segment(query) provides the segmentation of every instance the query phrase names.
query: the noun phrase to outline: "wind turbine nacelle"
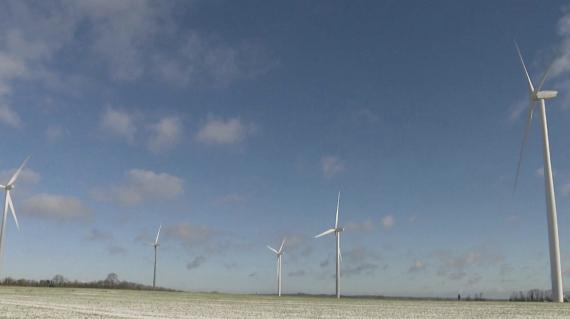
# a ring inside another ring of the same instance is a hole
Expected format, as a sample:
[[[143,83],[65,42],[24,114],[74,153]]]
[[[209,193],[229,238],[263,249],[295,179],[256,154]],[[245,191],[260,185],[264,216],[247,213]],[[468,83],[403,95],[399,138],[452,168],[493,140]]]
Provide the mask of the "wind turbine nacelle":
[[[536,93],[536,99],[548,99],[556,97],[558,93],[557,91],[552,90],[546,91],[540,91]]]

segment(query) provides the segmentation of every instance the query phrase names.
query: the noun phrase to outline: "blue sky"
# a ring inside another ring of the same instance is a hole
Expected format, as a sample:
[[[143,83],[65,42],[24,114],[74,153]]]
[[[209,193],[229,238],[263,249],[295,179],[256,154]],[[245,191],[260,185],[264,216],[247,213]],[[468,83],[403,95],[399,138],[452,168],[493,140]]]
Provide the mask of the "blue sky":
[[[511,291],[550,287],[541,152],[537,121],[533,125],[516,194],[512,189],[526,106],[526,86],[513,44],[517,38],[533,76],[537,79],[551,59],[556,59],[553,75],[546,86],[560,91],[560,97],[547,103],[557,195],[562,260],[567,282],[570,277],[570,145],[568,141],[570,114],[570,9],[561,1],[492,1],[481,3],[462,1],[415,2],[389,1],[193,1],[160,3],[141,1],[9,1],[0,3],[0,125],[1,173],[6,178],[29,153],[32,157],[13,194],[22,231],[8,220],[2,276],[44,279],[60,273],[71,279],[96,280],[116,271],[121,279],[152,283],[152,248],[144,243],[151,240],[159,224],[163,225],[157,280],[159,285],[186,290],[272,293],[275,288],[275,258],[265,245],[278,245],[284,235],[289,238],[284,264],[284,292],[333,293],[334,238],[311,239],[333,223],[337,192],[342,190],[340,219],[346,230],[343,237],[343,292],[348,293],[424,296],[448,296],[480,292],[492,297],[507,297]]]

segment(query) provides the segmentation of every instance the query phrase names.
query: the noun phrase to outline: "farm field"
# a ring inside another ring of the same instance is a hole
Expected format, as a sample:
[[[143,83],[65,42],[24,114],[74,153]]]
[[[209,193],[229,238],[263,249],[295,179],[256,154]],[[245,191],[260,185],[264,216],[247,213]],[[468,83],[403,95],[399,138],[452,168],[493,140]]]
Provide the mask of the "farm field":
[[[0,292],[0,318],[131,318],[135,319],[160,318],[487,318],[570,318],[570,305],[543,303],[475,302],[375,300],[359,299],[345,299],[338,301],[332,298],[302,297],[285,297],[279,298],[267,296],[217,294],[134,291],[82,289],[35,288],[25,288],[1,287]]]

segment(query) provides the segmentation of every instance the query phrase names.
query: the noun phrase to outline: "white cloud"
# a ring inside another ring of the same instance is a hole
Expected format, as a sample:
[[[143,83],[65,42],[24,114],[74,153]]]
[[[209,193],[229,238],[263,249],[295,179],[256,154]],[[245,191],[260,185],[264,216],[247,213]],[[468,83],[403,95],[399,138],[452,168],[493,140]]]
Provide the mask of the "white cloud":
[[[82,219],[87,217],[91,211],[78,198],[53,194],[41,193],[33,196],[24,201],[23,206],[23,211],[26,215],[31,216],[62,221]]]
[[[148,144],[149,149],[153,152],[157,153],[168,150],[172,148],[177,144],[178,144],[182,136],[183,126],[182,128],[182,123],[178,118],[172,117],[165,117],[167,118],[162,118],[159,122],[150,126],[151,134]]]
[[[117,82],[129,82],[145,80],[160,81],[182,86],[194,85],[203,86],[226,86],[243,79],[248,79],[266,73],[278,64],[265,49],[252,40],[240,39],[231,43],[216,34],[199,32],[181,21],[177,4],[173,2],[145,0],[113,0],[83,1],[56,0],[42,5],[25,1],[10,1],[0,3],[0,20],[3,26],[0,31],[0,122],[15,127],[21,125],[16,106],[7,105],[7,97],[16,93],[16,81],[31,83],[45,89],[73,96],[80,96],[82,91],[108,85],[108,79]],[[62,56],[68,68],[60,68]],[[97,70],[85,76],[85,69]]]
[[[385,229],[389,229],[393,227],[395,224],[395,219],[393,215],[387,215],[382,218],[382,224]]]
[[[195,84],[227,85],[238,79],[248,78],[266,72],[276,64],[260,46],[243,39],[234,45],[214,35],[209,37],[177,23],[177,5],[171,2],[143,0],[101,1],[67,1],[63,0],[40,6],[19,1],[4,4],[0,9],[0,19],[10,26],[0,31],[0,70],[8,79],[34,75],[28,73],[50,73],[49,66],[58,52],[66,50],[81,56],[88,63],[96,63],[114,81],[135,81],[147,77],[184,85]],[[167,49],[163,48],[165,39],[171,44]]]
[[[561,74],[570,71],[570,13],[567,13],[559,19],[558,24],[558,34],[562,37],[562,41],[560,47],[561,53],[559,57],[555,60],[552,71],[552,75],[556,76]]]
[[[201,142],[209,144],[236,144],[242,142],[247,136],[253,132],[253,126],[244,124],[239,117],[237,118],[231,118],[226,120],[220,119],[209,119],[202,127],[197,134],[196,139]]]
[[[122,184],[101,190],[94,190],[93,194],[95,198],[100,200],[117,202],[126,205],[132,205],[140,203],[144,201],[157,199],[162,200],[171,199],[183,193],[183,179],[166,173],[157,173],[149,170],[139,169],[132,169],[127,172],[125,180]]]
[[[3,104],[0,100],[0,122],[9,126],[16,128],[21,126],[21,121],[19,115],[14,111],[13,111],[11,107],[5,104]]]
[[[134,116],[124,111],[120,110],[116,110],[112,108],[108,108],[102,115],[100,123],[100,129],[106,134],[114,136],[125,139],[128,143],[133,143],[134,141],[136,130],[137,130],[134,121]]]
[[[338,157],[334,156],[325,156],[321,158],[321,168],[325,177],[327,178],[331,178],[344,170],[344,165],[340,159]]]

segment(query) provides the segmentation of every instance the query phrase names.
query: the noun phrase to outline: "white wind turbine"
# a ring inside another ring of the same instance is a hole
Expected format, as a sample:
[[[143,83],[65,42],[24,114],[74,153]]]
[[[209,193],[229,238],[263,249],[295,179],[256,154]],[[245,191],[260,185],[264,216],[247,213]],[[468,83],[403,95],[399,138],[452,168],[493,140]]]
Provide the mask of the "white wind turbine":
[[[340,233],[345,229],[339,226],[339,212],[340,196],[340,192],[338,193],[337,206],[335,224],[333,228],[327,230],[320,234],[315,236],[314,238],[318,238],[329,234],[334,233],[336,237],[336,297],[340,299],[340,264],[342,260],[342,257],[340,249]]]
[[[159,236],[161,228],[161,226],[160,224],[154,243],[151,243],[151,244],[154,248],[154,263],[153,282],[153,288],[155,288],[156,282],[156,275],[157,257],[157,252],[159,245]]]
[[[282,258],[284,251],[284,247],[286,240],[286,238],[284,238],[279,249],[280,250],[277,250],[268,245],[267,244],[267,248],[274,252],[276,254],[277,258],[277,288],[278,296],[281,296],[282,278]]]
[[[2,225],[0,229],[0,259],[3,255],[3,249],[6,223],[7,219],[8,209],[10,209],[16,225],[16,226],[19,231],[19,226],[17,218],[13,204],[11,196],[11,190],[15,187],[15,183],[17,179],[28,160],[29,160],[30,156],[28,156],[10,179],[6,185],[0,185],[0,188],[4,189],[5,193],[5,202],[2,221]]]
[[[515,190],[517,184],[523,153],[537,101],[540,106],[540,119],[542,126],[542,130],[544,165],[544,170],[546,202],[549,239],[550,261],[551,273],[552,295],[553,301],[558,302],[563,302],[563,291],[561,270],[559,241],[556,206],[554,187],[550,155],[550,150],[547,121],[545,104],[545,100],[553,98],[557,96],[558,92],[550,90],[541,90],[552,67],[553,63],[546,70],[541,79],[537,88],[534,87],[517,43],[515,42],[516,49],[520,59],[528,84],[530,102],[528,108],[527,122],[525,127],[514,184]]]

